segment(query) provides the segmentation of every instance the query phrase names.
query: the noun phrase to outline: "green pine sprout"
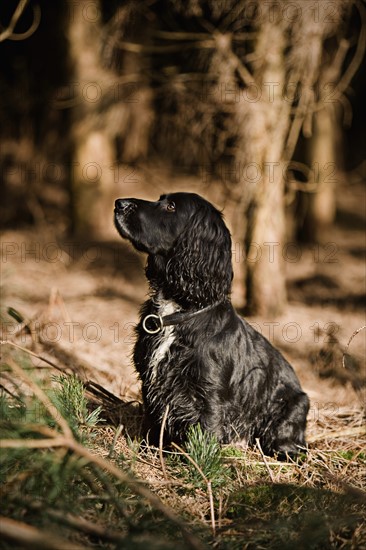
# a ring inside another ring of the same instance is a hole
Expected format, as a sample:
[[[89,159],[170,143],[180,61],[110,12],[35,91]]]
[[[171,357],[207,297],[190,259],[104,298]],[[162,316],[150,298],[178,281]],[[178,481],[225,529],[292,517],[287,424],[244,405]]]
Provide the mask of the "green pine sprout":
[[[57,408],[69,423],[74,432],[83,427],[92,428],[104,420],[99,417],[103,407],[99,406],[91,412],[88,411],[88,402],[85,396],[84,386],[81,380],[75,375],[61,375],[53,378],[60,386],[53,391],[53,393]]]
[[[227,482],[230,476],[230,471],[224,463],[222,457],[222,452],[220,444],[215,436],[203,430],[199,424],[189,427],[187,435],[187,441],[185,445],[185,450],[200,468],[206,477],[211,483],[213,487],[217,487],[221,486]],[[202,476],[191,462],[188,462],[188,468],[191,481],[198,483],[200,485],[205,483]]]

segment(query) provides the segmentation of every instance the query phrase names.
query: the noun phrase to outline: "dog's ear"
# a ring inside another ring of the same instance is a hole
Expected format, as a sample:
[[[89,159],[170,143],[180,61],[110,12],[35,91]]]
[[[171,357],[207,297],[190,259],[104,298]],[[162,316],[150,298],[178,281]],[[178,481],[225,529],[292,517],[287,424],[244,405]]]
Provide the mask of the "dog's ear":
[[[204,205],[191,217],[187,226],[176,242],[169,256],[166,267],[166,281],[171,289],[176,288],[176,298],[187,303],[202,306],[221,301],[229,295],[233,276],[231,258],[231,239],[230,234],[222,218],[222,214],[210,205]]]

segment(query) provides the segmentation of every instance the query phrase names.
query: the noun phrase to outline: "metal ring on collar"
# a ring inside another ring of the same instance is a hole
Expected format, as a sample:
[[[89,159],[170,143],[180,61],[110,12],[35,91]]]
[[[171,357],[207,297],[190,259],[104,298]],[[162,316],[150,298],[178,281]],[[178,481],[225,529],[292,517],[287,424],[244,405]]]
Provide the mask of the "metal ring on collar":
[[[149,314],[143,319],[142,324],[143,329],[149,334],[156,334],[162,330],[164,325],[163,326],[163,321],[161,316],[154,314]],[[156,329],[151,329],[147,328],[146,323],[146,321],[150,319],[151,318],[159,322],[159,323]]]

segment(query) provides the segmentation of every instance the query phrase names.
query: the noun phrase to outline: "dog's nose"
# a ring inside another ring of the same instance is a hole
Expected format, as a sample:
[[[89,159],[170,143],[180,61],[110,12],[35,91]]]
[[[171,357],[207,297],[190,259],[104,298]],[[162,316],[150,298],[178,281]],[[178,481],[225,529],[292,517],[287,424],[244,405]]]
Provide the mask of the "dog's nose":
[[[118,209],[123,209],[126,205],[126,201],[123,199],[117,199],[115,202],[115,208]]]
[[[136,207],[135,203],[130,199],[117,199],[115,202],[115,209],[125,211],[134,210]]]

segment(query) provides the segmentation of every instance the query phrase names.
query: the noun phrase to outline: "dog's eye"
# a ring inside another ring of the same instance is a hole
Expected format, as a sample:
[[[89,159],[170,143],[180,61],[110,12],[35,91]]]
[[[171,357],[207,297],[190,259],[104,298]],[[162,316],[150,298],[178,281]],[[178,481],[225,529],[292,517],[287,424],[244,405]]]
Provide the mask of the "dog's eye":
[[[166,210],[169,212],[175,212],[176,210],[176,206],[174,202],[173,201],[169,201],[171,202],[168,202],[166,206]]]

